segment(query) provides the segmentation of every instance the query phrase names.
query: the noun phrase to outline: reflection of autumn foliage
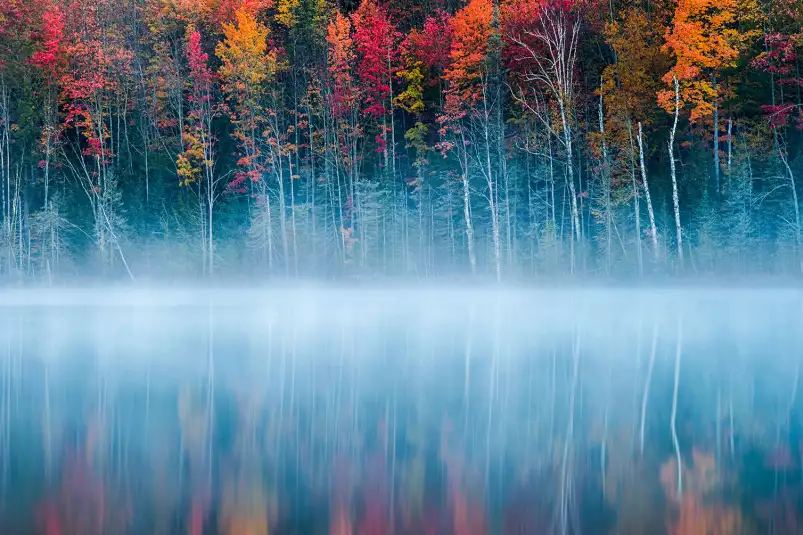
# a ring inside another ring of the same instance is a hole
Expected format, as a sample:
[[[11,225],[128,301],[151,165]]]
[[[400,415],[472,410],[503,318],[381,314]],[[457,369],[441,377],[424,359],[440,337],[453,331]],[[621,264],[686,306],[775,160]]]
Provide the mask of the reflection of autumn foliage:
[[[391,532],[388,516],[388,498],[387,494],[388,482],[385,459],[381,452],[375,452],[369,460],[363,490],[363,502],[364,512],[358,528],[358,535],[385,535]]]
[[[249,484],[242,477],[235,481],[233,477],[222,489],[221,508],[219,520],[219,533],[227,535],[269,535],[268,499],[263,488],[257,484]]]
[[[444,432],[441,444],[441,458],[446,467],[447,485],[447,502],[451,510],[453,535],[483,535],[488,533],[487,525],[483,503],[475,497],[467,495],[465,488],[475,489],[482,487],[478,485],[467,485],[465,481],[465,460],[463,454],[451,447]]]
[[[677,467],[675,457],[671,458],[660,467],[660,480],[667,497],[676,512],[668,524],[668,535],[729,535],[741,532],[742,519],[739,511],[730,507],[709,502],[708,495],[719,483],[713,456],[694,449],[692,455],[692,464],[688,467],[684,461],[682,468],[684,487],[680,498],[676,497],[675,482]]]
[[[756,507],[758,515],[762,520],[767,521],[775,527],[777,533],[784,534],[799,534],[803,528],[803,519],[800,512],[799,505],[803,496],[803,490],[800,485],[793,487],[784,486],[772,500],[764,500],[759,502]]]
[[[348,512],[342,504],[334,508],[330,520],[330,528],[329,535],[354,535],[354,530]]]
[[[616,512],[616,524],[614,532],[618,535],[640,535],[651,532],[651,528],[663,522],[665,498],[655,481],[654,466],[642,457],[635,459],[626,442],[627,437],[623,434],[613,439],[612,443],[617,445],[607,450],[607,463],[604,482],[604,496],[608,506]]]
[[[237,423],[231,451],[221,462],[221,466],[218,517],[218,532],[222,535],[268,535],[276,524],[279,506],[276,494],[264,480],[263,473],[264,458],[262,452],[253,439],[258,433],[259,422],[257,409],[262,401],[262,392],[237,391],[235,395],[237,400]]]
[[[329,535],[354,535],[355,531],[351,519],[351,507],[353,488],[353,481],[351,471],[351,467],[347,459],[343,455],[339,455],[335,459],[332,467],[331,486],[330,524]]]
[[[803,482],[799,476],[800,464],[790,445],[780,444],[772,448],[764,454],[763,472],[773,478],[778,480],[778,489],[773,489],[772,496],[765,496],[754,501],[757,516],[761,521],[774,528],[775,532],[781,534],[797,534],[803,531],[803,513],[800,508],[803,498]],[[803,443],[801,443],[798,450],[803,452]]]
[[[511,494],[505,505],[502,521],[502,534],[507,535],[536,535],[545,532],[544,526],[550,525],[551,521],[552,509],[545,499],[544,493],[540,492],[544,487],[546,482],[543,477],[537,480],[533,479],[526,484],[519,485]]]
[[[83,455],[79,453],[69,458],[65,463],[62,471],[60,488],[42,502],[38,508],[38,519],[40,528],[45,535],[99,535],[105,533],[122,533],[129,520],[127,508],[109,498],[107,490],[101,480],[93,474]]]
[[[668,531],[670,535],[725,535],[739,533],[739,528],[741,524],[741,519],[739,512],[727,507],[703,505],[697,497],[684,492],[680,505],[680,513],[676,522],[670,525]]]

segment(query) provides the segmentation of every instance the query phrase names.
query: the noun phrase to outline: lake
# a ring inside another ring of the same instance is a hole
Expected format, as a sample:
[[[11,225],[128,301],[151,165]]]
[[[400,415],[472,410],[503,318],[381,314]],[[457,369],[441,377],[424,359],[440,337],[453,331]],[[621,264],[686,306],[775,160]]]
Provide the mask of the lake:
[[[7,289],[0,296],[0,533],[82,534],[173,533],[381,535],[600,534],[802,533],[803,524],[803,421],[798,383],[803,353],[803,288],[564,288],[424,286],[383,288],[318,286],[221,289],[177,288]]]

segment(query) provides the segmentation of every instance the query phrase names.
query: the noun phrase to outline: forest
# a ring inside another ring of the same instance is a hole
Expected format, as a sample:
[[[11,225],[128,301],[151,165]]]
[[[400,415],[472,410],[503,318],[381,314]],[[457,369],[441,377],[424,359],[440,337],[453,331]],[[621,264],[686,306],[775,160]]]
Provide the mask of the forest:
[[[494,280],[577,275],[590,277],[733,276],[794,277],[803,274],[801,194],[803,135],[803,3],[799,0],[427,0],[100,0],[0,1],[0,183],[2,187],[0,270],[3,280],[46,283],[92,277],[138,280],[187,278],[412,277],[474,276]]]

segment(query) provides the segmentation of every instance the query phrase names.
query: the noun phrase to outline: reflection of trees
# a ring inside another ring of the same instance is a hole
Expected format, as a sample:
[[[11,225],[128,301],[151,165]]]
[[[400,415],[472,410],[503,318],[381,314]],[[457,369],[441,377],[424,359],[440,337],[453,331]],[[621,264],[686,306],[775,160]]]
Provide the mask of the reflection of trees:
[[[499,321],[472,321],[472,337],[444,335],[450,327],[439,318],[421,318],[432,330],[424,333],[414,319],[400,326],[353,316],[328,316],[312,340],[304,335],[295,315],[272,316],[255,332],[221,329],[207,315],[177,330],[188,365],[170,378],[157,363],[117,374],[111,366],[90,368],[93,374],[72,379],[50,343],[47,367],[0,366],[0,400],[28,400],[0,413],[4,440],[10,436],[11,468],[37,461],[41,474],[9,468],[8,489],[15,489],[21,476],[37,479],[35,523],[47,535],[118,533],[258,535],[289,532],[337,535],[559,535],[587,533],[698,535],[763,532],[794,533],[799,523],[801,456],[794,361],[781,359],[758,366],[732,352],[718,356],[714,346],[701,344],[693,320],[683,324],[682,366],[677,366],[679,339],[674,316],[646,319],[643,336],[625,329],[613,343],[579,321],[533,333],[524,343],[517,323],[500,308]],[[764,340],[741,346],[743,356],[763,355]],[[25,450],[24,432],[35,432],[41,448]],[[460,326],[472,311],[467,307],[449,320]],[[739,388],[737,377],[752,377],[749,394]],[[11,343],[34,354],[38,345]],[[115,354],[107,343],[102,358]],[[675,419],[677,441],[669,430]],[[30,392],[49,394],[37,400]],[[678,494],[678,472],[684,484]]]
[[[114,495],[94,472],[87,458],[87,452],[78,450],[73,454],[68,454],[62,464],[59,487],[48,495],[38,506],[38,522],[41,530],[47,535],[100,535],[106,533],[124,533],[130,522],[131,512],[127,503]]]

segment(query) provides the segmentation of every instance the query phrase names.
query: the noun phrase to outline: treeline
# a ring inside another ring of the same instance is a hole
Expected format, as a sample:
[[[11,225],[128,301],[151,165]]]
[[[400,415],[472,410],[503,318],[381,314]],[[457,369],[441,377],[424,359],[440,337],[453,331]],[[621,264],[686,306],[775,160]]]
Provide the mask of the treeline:
[[[140,277],[218,276],[475,275],[504,279],[572,274],[600,276],[711,275],[800,275],[803,269],[800,205],[803,133],[803,3],[799,0],[523,0],[417,1],[241,0],[3,0],[0,4],[0,181],[2,188],[0,271],[5,279],[59,280],[77,276]]]

